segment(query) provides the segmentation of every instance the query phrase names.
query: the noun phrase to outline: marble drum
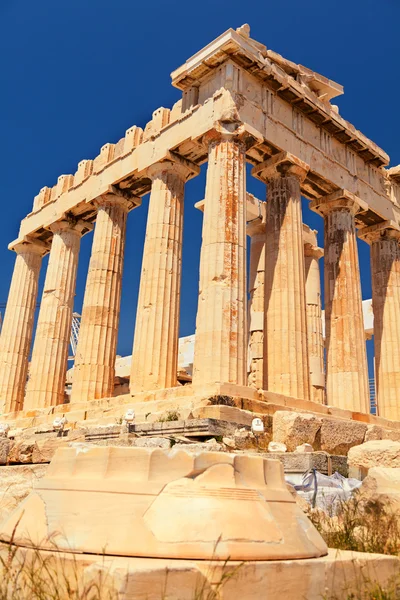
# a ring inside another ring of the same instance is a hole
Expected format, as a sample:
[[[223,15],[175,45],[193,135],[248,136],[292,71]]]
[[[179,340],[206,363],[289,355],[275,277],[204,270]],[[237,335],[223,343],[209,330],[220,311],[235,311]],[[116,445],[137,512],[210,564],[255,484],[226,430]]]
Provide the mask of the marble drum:
[[[56,548],[73,553],[96,554],[102,549],[105,555],[192,559],[270,560],[320,557],[327,554],[327,547],[317,531],[296,503],[286,486],[281,462],[260,457],[208,452],[193,454],[185,450],[112,447],[87,448],[59,448],[45,476],[38,482],[29,496],[0,527],[0,541],[8,542],[17,526],[14,544],[27,547],[36,546],[44,550]]]

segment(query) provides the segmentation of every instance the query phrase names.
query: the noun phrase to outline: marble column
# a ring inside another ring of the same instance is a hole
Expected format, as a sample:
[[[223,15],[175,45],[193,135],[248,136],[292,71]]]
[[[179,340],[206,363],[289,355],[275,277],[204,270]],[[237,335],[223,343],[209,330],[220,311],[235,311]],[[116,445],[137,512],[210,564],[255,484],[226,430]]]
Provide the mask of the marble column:
[[[248,362],[249,366],[248,385],[256,389],[264,389],[263,359],[264,351],[264,310],[265,294],[264,290],[265,270],[265,258],[266,230],[265,219],[258,217],[247,223],[247,235],[251,237],[250,246],[249,289],[249,353]]]
[[[162,162],[152,166],[146,171],[152,182],[138,302],[133,349],[130,382],[130,390],[132,394],[143,391],[169,388],[177,385],[179,327],[184,199],[185,182],[199,173],[199,167],[181,159]]]
[[[358,236],[368,242],[371,246],[372,298],[374,321],[375,373],[376,392],[378,412],[379,416],[394,420],[400,420],[400,231],[399,226],[392,222],[386,221],[377,225],[361,229]]]
[[[253,168],[253,174],[268,184],[266,211],[265,290],[264,357],[264,382],[268,391],[306,400],[310,400],[309,369],[307,338],[307,324],[303,232],[301,201],[301,184],[307,173],[309,166],[288,153],[282,153]]]
[[[323,404],[325,403],[325,385],[324,362],[324,344],[322,328],[321,303],[321,291],[319,261],[325,252],[315,244],[309,243],[304,244],[306,287],[307,326],[311,392],[311,400]]]
[[[33,330],[35,309],[37,301],[39,275],[43,256],[48,252],[48,248],[37,241],[18,243],[13,248],[17,255],[1,332],[0,343],[0,410],[5,413],[17,411],[22,409],[28,370],[28,362]]]
[[[242,141],[233,134],[226,132],[209,141],[208,152],[208,162],[200,266],[199,293],[193,373],[193,385],[199,385],[217,382],[247,386],[247,346],[248,342],[247,325],[246,250],[246,192],[245,179],[246,149]]]
[[[107,193],[97,199],[98,209],[83,305],[80,330],[75,359],[72,382],[71,403],[83,402],[113,396],[114,386],[116,353],[119,321],[122,277],[127,217],[129,209],[141,202],[137,199],[127,200],[121,196],[111,193]]]
[[[51,248],[34,343],[24,404],[26,410],[52,406],[64,403],[64,397],[68,355],[76,281],[80,242],[83,231],[91,229],[91,225],[80,221],[71,221],[66,220],[52,224],[50,228],[53,233]]]
[[[325,300],[325,321],[327,366],[326,387],[328,404],[341,408],[369,414],[369,396],[367,363],[358,254],[355,230],[355,216],[360,209],[360,199],[344,189],[313,202],[311,207],[324,216],[325,237],[324,248]]]

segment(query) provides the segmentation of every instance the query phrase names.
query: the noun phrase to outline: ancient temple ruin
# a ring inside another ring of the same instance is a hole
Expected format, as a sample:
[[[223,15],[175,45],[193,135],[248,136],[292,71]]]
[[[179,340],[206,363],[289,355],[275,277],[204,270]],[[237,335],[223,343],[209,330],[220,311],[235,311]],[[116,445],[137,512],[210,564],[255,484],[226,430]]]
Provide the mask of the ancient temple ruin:
[[[343,92],[342,86],[275,53],[251,38],[248,25],[228,30],[172,73],[172,84],[182,91],[182,98],[170,109],[158,108],[144,130],[132,125],[118,143],[104,145],[95,160],[81,160],[75,175],[61,175],[53,188],[42,187],[10,248],[17,254],[0,341],[0,403],[4,418],[26,422],[35,417],[69,412],[71,420],[89,418],[105,398],[112,404],[127,216],[133,220],[144,195],[150,195],[130,377],[130,392],[118,400],[129,404],[173,398],[177,404],[220,393],[243,399],[322,411],[331,406],[342,417],[369,412],[367,362],[356,235],[369,244],[371,251],[378,415],[387,419],[400,420],[400,166],[388,169],[389,156],[344,119],[332,101]],[[204,162],[208,162],[202,239],[196,333],[192,382],[182,387],[177,380],[184,191],[186,182],[197,175]],[[93,239],[69,404],[64,404],[67,361],[80,240],[87,232]],[[302,223],[301,195],[311,201],[311,208],[324,217],[324,249],[317,246],[315,233]],[[246,192],[246,163],[252,163],[252,175],[266,183],[266,202],[258,203]],[[46,253],[50,254],[35,337],[32,341],[41,261]],[[323,341],[318,260],[324,260],[326,328]],[[250,274],[246,273],[247,235],[251,238]],[[324,365],[324,343],[326,350],[326,376]]]

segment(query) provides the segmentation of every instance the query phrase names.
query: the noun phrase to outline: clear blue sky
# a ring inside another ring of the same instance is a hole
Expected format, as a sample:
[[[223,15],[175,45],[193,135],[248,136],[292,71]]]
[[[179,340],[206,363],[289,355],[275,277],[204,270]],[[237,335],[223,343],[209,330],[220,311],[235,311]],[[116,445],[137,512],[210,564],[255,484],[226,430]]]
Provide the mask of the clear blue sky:
[[[400,163],[398,111],[400,87],[398,75],[400,4],[398,0],[339,0],[335,2],[280,0],[225,0],[178,1],[102,0],[0,0],[0,58],[1,204],[2,210],[0,256],[1,265],[0,302],[6,302],[15,256],[7,250],[7,243],[16,238],[20,220],[31,210],[33,199],[41,187],[55,185],[58,175],[74,173],[79,160],[95,157],[104,143],[118,141],[131,125],[144,126],[158,106],[171,107],[181,94],[170,85],[169,74],[190,56],[227,29],[248,22],[251,27],[251,36],[293,61],[300,63],[344,85],[345,95],[337,99],[341,114],[391,155],[391,166]],[[198,282],[198,262],[202,218],[192,205],[204,196],[204,166],[201,175],[186,186],[181,336],[194,332]],[[118,353],[126,355],[131,352],[148,199],[144,197],[142,207],[129,215]],[[92,236],[88,234],[82,241],[75,310],[81,309]],[[360,244],[363,298],[371,297],[368,246]],[[322,233],[322,220],[305,208],[303,220]],[[248,190],[262,197],[265,192],[261,182],[248,179]]]

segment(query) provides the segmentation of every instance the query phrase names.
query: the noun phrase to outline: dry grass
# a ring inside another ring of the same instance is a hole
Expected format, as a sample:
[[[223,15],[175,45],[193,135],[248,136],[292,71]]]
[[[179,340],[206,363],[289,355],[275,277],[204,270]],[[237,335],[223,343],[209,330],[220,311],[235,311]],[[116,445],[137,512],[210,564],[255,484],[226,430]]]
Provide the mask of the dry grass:
[[[179,421],[180,419],[180,413],[176,410],[169,410],[161,415],[158,419],[157,422],[166,422]]]
[[[374,553],[400,556],[400,513],[389,504],[377,499],[368,499],[357,493],[351,499],[340,503],[336,515],[330,515],[318,509],[310,509],[308,515],[330,548],[359,552]],[[384,586],[363,578],[359,582],[359,588],[356,593],[344,594],[339,597],[327,595],[323,600],[400,600],[400,573]]]
[[[379,584],[373,583],[367,580],[362,583],[358,592],[354,593],[346,594],[338,596],[337,595],[333,596],[327,595],[322,600],[400,600],[400,582],[398,578],[397,578],[384,587]]]
[[[100,567],[84,573],[85,563],[81,563],[75,554],[60,551],[54,540],[46,540],[46,546],[50,541],[55,551],[42,551],[33,545],[29,549],[17,547],[14,542],[17,528],[16,526],[9,544],[0,547],[0,600],[118,600],[122,597],[115,588],[112,575],[106,567],[103,553],[103,562],[101,566],[101,555],[97,563]],[[192,600],[220,600],[223,586],[241,569],[242,563],[229,570],[228,561],[222,562],[215,560],[213,556],[210,560],[206,576],[199,575],[197,582],[194,586]],[[169,592],[169,572],[166,568],[164,583],[160,592],[159,600],[179,600]]]
[[[75,556],[70,554],[67,559],[65,554],[59,552],[55,544],[53,553],[40,552],[37,547],[33,547],[28,550],[17,547],[14,543],[17,526],[6,549],[0,555],[0,600],[118,600],[118,595],[105,584],[109,574],[105,571],[99,570],[91,580],[86,581],[82,574]]]
[[[209,401],[210,405],[221,405],[225,406],[236,407],[236,405],[232,397],[224,395],[215,395],[211,397],[210,396]]]
[[[363,498],[360,494],[355,494],[350,500],[340,503],[336,516],[329,515],[320,510],[310,510],[308,514],[309,518],[316,527],[330,548],[353,551],[386,554],[400,556],[400,513],[392,508],[390,504],[374,499]]]

